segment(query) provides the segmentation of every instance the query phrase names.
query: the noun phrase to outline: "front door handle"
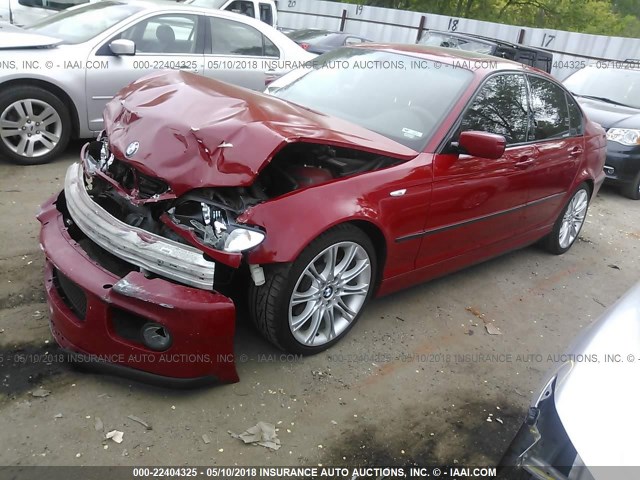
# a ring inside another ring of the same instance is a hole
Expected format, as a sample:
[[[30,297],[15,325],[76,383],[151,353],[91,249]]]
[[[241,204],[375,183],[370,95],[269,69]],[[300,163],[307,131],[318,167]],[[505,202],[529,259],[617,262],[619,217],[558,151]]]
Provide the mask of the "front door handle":
[[[583,149],[581,147],[577,146],[573,147],[568,150],[569,155],[574,158],[578,157],[583,153]]]
[[[535,158],[533,158],[527,155],[522,155],[524,156],[519,157],[518,161],[514,165],[518,168],[527,168],[532,165],[535,161]]]

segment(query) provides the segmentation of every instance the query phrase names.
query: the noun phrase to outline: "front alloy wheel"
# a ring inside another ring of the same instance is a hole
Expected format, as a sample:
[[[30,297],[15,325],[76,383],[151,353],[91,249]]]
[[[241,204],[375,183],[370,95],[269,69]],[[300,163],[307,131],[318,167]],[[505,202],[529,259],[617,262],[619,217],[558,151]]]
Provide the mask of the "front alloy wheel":
[[[62,132],[62,122],[60,116],[51,106],[44,102],[36,99],[24,99],[11,103],[0,115],[0,136],[5,146],[18,155],[28,157],[38,157],[51,152],[59,142]]]
[[[255,325],[269,341],[286,351],[308,355],[318,353],[330,347],[345,335],[356,323],[373,291],[377,272],[377,259],[371,239],[361,229],[345,223],[322,234],[308,245],[292,264],[265,265],[265,284],[260,286],[250,283],[249,300],[249,313]]]
[[[294,337],[300,343],[307,346],[321,346],[340,336],[356,318],[367,298],[371,282],[371,261],[365,249],[355,242],[340,242],[327,248],[317,255],[306,267],[296,282],[289,304],[289,326]]]
[[[71,132],[71,122],[68,109],[62,101],[51,93],[39,87],[27,85],[27,86],[10,86],[0,94],[0,155],[18,164],[27,165],[46,163],[52,160],[64,150],[69,140]]]

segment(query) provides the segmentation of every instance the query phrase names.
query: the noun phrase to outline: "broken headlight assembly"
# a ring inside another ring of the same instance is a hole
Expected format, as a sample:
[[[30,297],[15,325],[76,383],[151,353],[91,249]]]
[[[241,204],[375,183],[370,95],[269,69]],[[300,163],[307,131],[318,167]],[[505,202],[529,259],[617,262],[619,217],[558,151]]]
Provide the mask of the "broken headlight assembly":
[[[212,200],[201,195],[188,194],[183,198],[177,200],[167,213],[170,221],[180,228],[190,230],[201,243],[208,247],[229,253],[240,253],[255,247],[264,241],[265,234],[256,228],[235,224],[236,212],[227,208]],[[216,192],[212,189],[203,192],[209,196],[215,196]]]

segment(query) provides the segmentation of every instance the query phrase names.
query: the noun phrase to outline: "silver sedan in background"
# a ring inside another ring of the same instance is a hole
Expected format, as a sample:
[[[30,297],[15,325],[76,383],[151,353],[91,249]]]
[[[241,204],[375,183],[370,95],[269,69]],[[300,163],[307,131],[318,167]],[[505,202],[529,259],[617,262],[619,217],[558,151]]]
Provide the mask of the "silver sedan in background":
[[[554,355],[555,367],[549,374],[542,389],[534,397],[524,422],[501,462],[503,469],[499,478],[506,480],[540,479],[547,480],[628,480],[640,478],[640,456],[638,448],[638,432],[640,428],[640,418],[637,414],[640,396],[640,284],[639,282],[611,307],[587,330],[580,336],[566,354]]]
[[[186,70],[255,90],[263,90],[270,81],[314,57],[278,31],[262,22],[239,14],[160,1],[108,0],[71,8],[36,23],[21,33],[15,32],[0,33],[0,157],[21,164],[47,163],[62,152],[71,137],[88,138],[102,130],[102,113],[106,103],[124,86],[155,70],[170,69]]]

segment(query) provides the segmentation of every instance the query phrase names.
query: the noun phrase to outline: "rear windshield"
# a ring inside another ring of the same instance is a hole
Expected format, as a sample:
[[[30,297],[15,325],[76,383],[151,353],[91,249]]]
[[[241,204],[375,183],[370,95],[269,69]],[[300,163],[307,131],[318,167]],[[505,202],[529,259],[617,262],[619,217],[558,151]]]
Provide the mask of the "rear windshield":
[[[332,32],[320,30],[304,30],[292,32],[288,34],[289,38],[297,42],[306,42],[314,44],[329,43],[331,39],[335,37]]]
[[[426,32],[418,43],[429,46],[436,46],[456,49],[487,54],[491,54],[495,46],[480,41],[449,35],[445,33],[433,32]]]

